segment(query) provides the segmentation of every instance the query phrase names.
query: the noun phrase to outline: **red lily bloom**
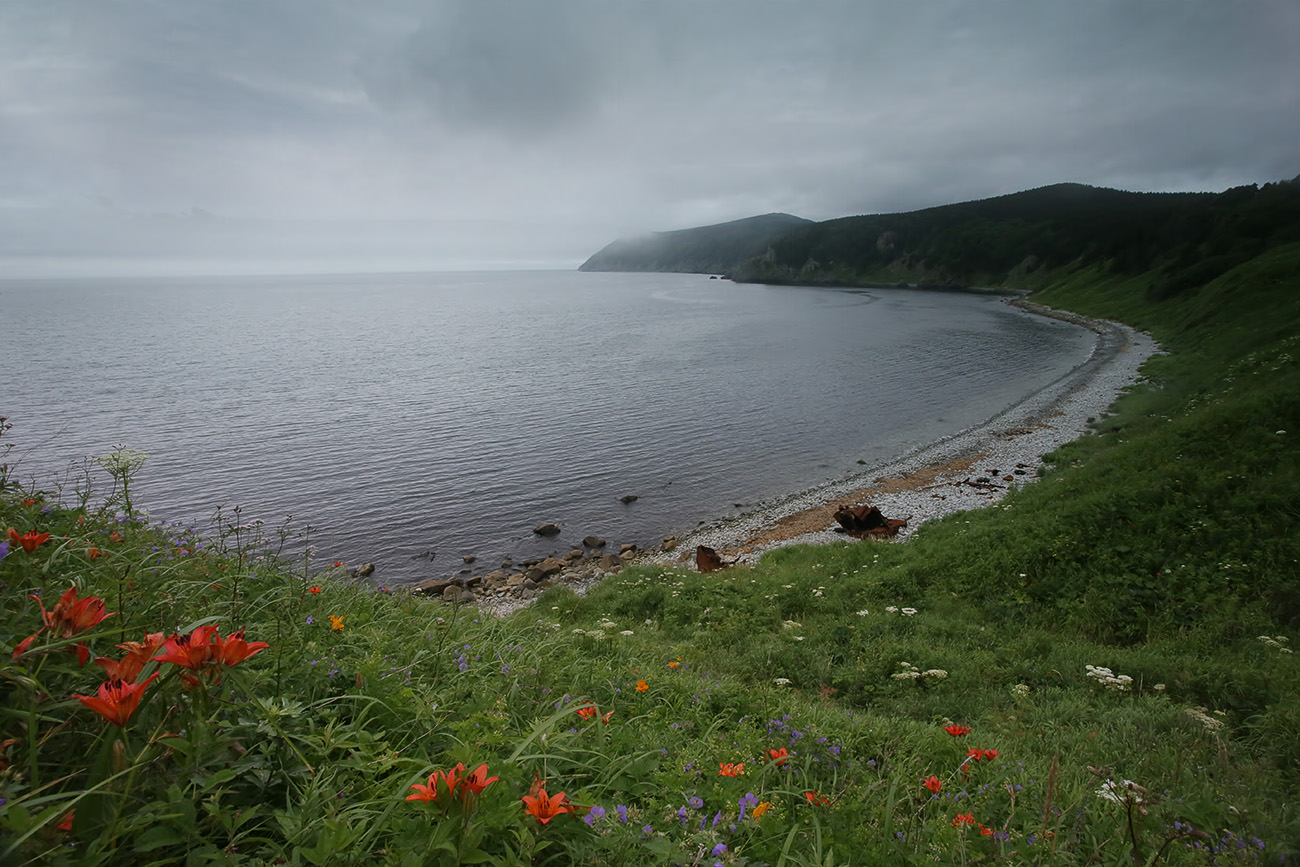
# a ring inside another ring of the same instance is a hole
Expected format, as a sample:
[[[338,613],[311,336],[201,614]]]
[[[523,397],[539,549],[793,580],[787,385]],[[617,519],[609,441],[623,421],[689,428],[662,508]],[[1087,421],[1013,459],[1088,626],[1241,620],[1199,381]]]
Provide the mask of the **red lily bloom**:
[[[779,766],[784,765],[788,760],[789,755],[786,747],[776,749],[770,749],[767,751],[770,758],[773,761]]]
[[[571,813],[575,811],[575,807],[568,802],[566,794],[562,792],[552,796],[545,791],[544,783],[539,784],[535,782],[531,793],[522,797],[526,813],[532,815],[543,825],[547,823],[557,816],[566,813]]]
[[[826,806],[831,804],[833,799],[828,796],[822,795],[814,791],[805,791],[804,796],[809,803],[818,806]]]
[[[109,680],[119,680],[134,682],[144,667],[163,643],[163,634],[159,632],[145,635],[145,642],[127,642],[117,645],[118,649],[127,650],[127,655],[120,661],[102,657],[94,661],[104,669]]]
[[[37,533],[34,529],[20,536],[14,528],[10,527],[7,530],[7,537],[14,544],[20,546],[27,553],[31,553],[48,539],[50,535],[49,533]]]
[[[166,639],[162,647],[162,654],[152,658],[159,662],[168,662],[187,669],[196,670],[211,666],[215,660],[212,640],[218,626],[209,625],[195,628],[192,632],[184,635],[174,634]]]
[[[970,733],[972,730],[969,726],[959,725],[950,725],[944,727],[944,730],[952,736],[957,737],[963,736]]]
[[[428,778],[427,784],[415,784],[410,787],[417,790],[416,794],[410,795],[405,800],[439,801],[440,791],[445,790],[445,795],[454,796],[460,788],[466,785],[467,780],[460,777],[461,772],[465,771],[464,763],[458,763],[455,767],[446,771],[434,771]],[[487,784],[497,779],[487,780],[478,785],[478,774],[486,775],[486,763],[470,775],[478,787],[477,791],[481,791]]]
[[[942,789],[942,783],[936,776],[932,775],[923,780],[923,785],[934,793],[939,793]]]
[[[57,630],[60,637],[66,638],[89,630],[108,617],[113,615],[107,612],[105,603],[102,599],[92,596],[79,600],[76,587],[72,586],[62,594],[52,611],[46,613],[39,597],[33,596],[41,606],[43,617],[48,628]]]
[[[462,796],[466,798],[479,795],[488,785],[499,780],[498,776],[487,778],[487,764],[483,763],[460,782]]]
[[[108,555],[92,545],[92,546],[86,549],[86,556],[93,560],[97,557],[107,557]]]
[[[744,763],[727,763],[719,762],[719,776],[735,777],[743,775]]]
[[[598,712],[598,708],[594,704],[576,709],[577,714],[584,720],[589,720],[595,717]]]
[[[408,795],[405,800],[410,801],[437,801],[436,782],[440,772],[435,772],[429,776],[427,784],[414,784],[409,787],[416,790],[415,794]]]
[[[124,727],[136,710],[146,687],[160,674],[156,672],[141,683],[131,683],[121,680],[111,680],[104,683],[99,687],[97,696],[73,696],[85,705],[98,713],[110,722],[120,727]]]
[[[314,595],[320,593],[324,589],[320,586],[312,586],[308,588],[308,591]]]
[[[17,658],[27,650],[38,635],[46,629],[55,630],[60,638],[68,638],[89,630],[113,614],[106,611],[106,605],[102,599],[91,596],[80,600],[75,584],[62,594],[52,611],[47,611],[40,597],[34,594],[28,595],[37,601],[41,609],[43,625],[36,633],[19,643],[12,655]],[[89,650],[83,642],[76,647],[80,661],[83,666],[89,656]]]
[[[959,827],[962,825],[975,825],[976,823],[973,813],[968,813],[966,814],[957,814],[952,823],[952,827]]]
[[[984,760],[990,760],[998,757],[998,753],[996,749],[983,749],[975,747],[968,750],[968,758],[975,761]]]
[[[213,640],[214,656],[217,663],[230,667],[245,660],[270,646],[268,642],[259,641],[247,642],[244,638],[244,628],[224,638],[214,632]]]
[[[614,710],[611,710],[602,716],[602,723],[608,724],[615,712]]]

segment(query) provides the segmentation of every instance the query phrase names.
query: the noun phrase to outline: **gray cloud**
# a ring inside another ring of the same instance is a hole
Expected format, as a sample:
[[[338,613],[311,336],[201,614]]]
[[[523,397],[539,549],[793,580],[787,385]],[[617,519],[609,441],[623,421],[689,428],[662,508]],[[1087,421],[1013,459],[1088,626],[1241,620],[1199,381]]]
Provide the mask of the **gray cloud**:
[[[202,4],[136,0],[107,4],[47,0],[0,5],[0,179],[0,265],[11,274],[130,249],[132,262],[183,251],[194,259],[269,262],[280,248],[292,263],[450,263],[571,265],[618,234],[715,222],[778,209],[814,218],[923,207],[1068,180],[1142,190],[1214,189],[1300,173],[1300,7],[1289,0],[1093,0],[1080,4],[1028,0],[657,0],[483,0],[315,2],[232,0]],[[188,221],[193,207],[216,215],[201,227]]]

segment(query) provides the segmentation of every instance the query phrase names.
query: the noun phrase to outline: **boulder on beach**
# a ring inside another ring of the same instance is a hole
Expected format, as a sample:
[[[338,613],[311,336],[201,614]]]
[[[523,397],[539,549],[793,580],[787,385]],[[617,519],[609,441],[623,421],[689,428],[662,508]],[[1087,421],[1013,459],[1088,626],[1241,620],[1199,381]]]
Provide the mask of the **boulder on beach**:
[[[735,564],[724,560],[716,550],[708,546],[700,545],[696,549],[696,567],[700,573],[711,573]]]
[[[887,519],[876,506],[860,505],[862,506],[842,506],[832,515],[840,525],[843,531],[858,538],[877,537],[894,537],[901,528],[907,525],[907,520]]]
[[[607,544],[605,539],[595,535],[587,535],[582,541],[583,545],[587,547],[594,548],[604,547]]]

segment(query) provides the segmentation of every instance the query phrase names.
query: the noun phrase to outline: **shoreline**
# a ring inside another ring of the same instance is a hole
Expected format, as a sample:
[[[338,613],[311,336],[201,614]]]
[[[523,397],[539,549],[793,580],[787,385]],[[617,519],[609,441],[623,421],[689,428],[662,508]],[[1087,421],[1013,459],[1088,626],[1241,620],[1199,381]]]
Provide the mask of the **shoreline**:
[[[840,505],[874,505],[887,517],[908,520],[893,541],[904,541],[927,521],[995,504],[1011,490],[1035,482],[1043,455],[1090,432],[1090,423],[1105,416],[1112,403],[1129,387],[1143,380],[1139,367],[1151,356],[1163,352],[1151,337],[1123,324],[1056,310],[1018,297],[1004,302],[1030,313],[1077,324],[1098,335],[1088,358],[1060,377],[984,421],[849,476],[766,501],[740,515],[716,520],[677,535],[671,547],[643,551],[622,565],[654,564],[694,569],[696,545],[714,548],[725,560],[752,565],[766,552],[787,545],[850,541],[854,538],[839,531],[832,515]],[[471,604],[500,617],[531,605],[537,596],[533,593],[523,597],[482,597]],[[561,583],[580,596],[619,570],[601,571],[591,575],[575,575]]]
[[[1018,297],[1005,302],[1030,313],[1072,323],[1092,330],[1098,337],[1088,358],[1066,374],[985,421],[850,476],[771,500],[744,514],[711,522],[681,535],[672,551],[646,552],[636,563],[692,564],[697,544],[714,548],[725,559],[743,563],[755,563],[764,552],[791,544],[821,544],[853,538],[837,531],[832,515],[840,505],[874,505],[887,517],[909,521],[896,538],[902,541],[926,521],[995,503],[1010,490],[1035,481],[1043,455],[1090,432],[1089,421],[1102,417],[1124,390],[1141,380],[1140,366],[1160,349],[1152,338],[1125,325],[1052,309]]]

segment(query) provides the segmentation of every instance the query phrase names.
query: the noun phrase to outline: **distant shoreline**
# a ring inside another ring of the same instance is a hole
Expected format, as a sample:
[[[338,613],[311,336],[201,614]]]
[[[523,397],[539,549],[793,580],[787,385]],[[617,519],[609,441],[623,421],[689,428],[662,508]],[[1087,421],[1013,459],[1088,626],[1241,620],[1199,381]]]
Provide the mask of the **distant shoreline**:
[[[680,536],[674,549],[647,554],[641,562],[692,562],[696,545],[712,546],[726,558],[750,563],[767,550],[790,544],[819,544],[852,538],[834,531],[832,514],[841,503],[877,505],[887,517],[909,520],[898,538],[905,538],[924,522],[955,512],[992,505],[1012,489],[1034,481],[1043,455],[1089,432],[1089,422],[1102,416],[1123,390],[1141,379],[1140,367],[1148,358],[1161,351],[1153,339],[1122,324],[1049,308],[1018,297],[1005,302],[1029,313],[1084,326],[1098,335],[1089,358],[1061,377],[985,421],[845,478],[773,499],[742,515],[718,520]]]

